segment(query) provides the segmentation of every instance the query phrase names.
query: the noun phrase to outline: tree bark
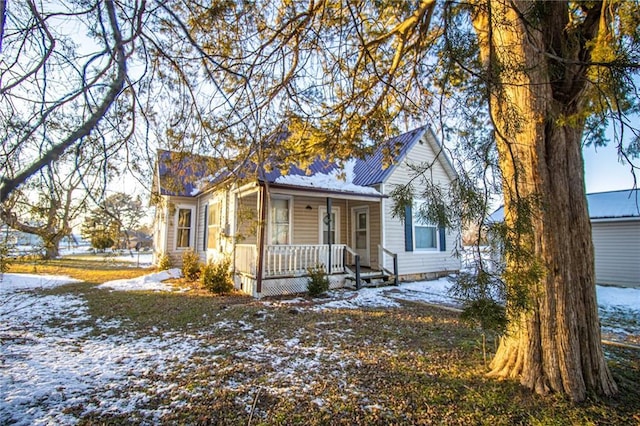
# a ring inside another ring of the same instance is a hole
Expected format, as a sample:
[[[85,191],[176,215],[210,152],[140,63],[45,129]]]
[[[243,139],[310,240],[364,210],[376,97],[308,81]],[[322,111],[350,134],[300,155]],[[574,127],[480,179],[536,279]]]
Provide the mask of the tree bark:
[[[491,364],[490,377],[519,378],[523,385],[541,394],[552,391],[567,394],[573,401],[583,401],[589,392],[607,396],[615,394],[617,389],[606,363],[600,340],[600,328],[596,302],[593,246],[585,193],[581,140],[584,123],[583,117],[586,67],[550,61],[549,51],[569,57],[584,53],[584,46],[567,38],[568,8],[564,2],[549,2],[543,5],[525,1],[489,0],[481,2],[474,16],[474,23],[481,49],[481,58],[487,70],[491,113],[495,128],[505,201],[505,221],[517,243],[518,253],[506,253],[507,271],[505,278],[510,294],[524,290],[529,309],[508,309],[510,316],[508,329]],[[523,226],[523,201],[530,210],[530,230]],[[596,32],[585,27],[581,35],[593,36]],[[531,254],[523,267],[522,250]]]

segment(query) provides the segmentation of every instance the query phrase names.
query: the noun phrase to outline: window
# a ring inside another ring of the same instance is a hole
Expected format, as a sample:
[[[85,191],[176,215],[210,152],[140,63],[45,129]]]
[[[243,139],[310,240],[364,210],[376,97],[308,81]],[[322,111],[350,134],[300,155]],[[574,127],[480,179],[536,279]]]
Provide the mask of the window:
[[[221,214],[221,207],[219,202],[213,202],[208,208],[207,226],[208,234],[207,248],[212,249],[219,249],[220,230]]]
[[[437,249],[437,227],[421,216],[420,211],[421,203],[415,203],[413,207],[413,213],[414,237],[415,248],[419,250],[422,249]]]
[[[329,220],[326,207],[320,207],[318,211],[319,211],[319,218],[320,244],[329,244],[328,220]],[[340,237],[339,208],[335,207],[337,208],[332,208],[331,219],[331,244],[335,244],[340,242]]]
[[[192,224],[193,208],[178,208],[177,215],[176,243],[176,248],[187,248],[191,247],[192,241]]]
[[[271,202],[270,221],[271,237],[271,244],[276,245],[284,245],[290,243],[290,199],[272,199]]]
[[[367,211],[360,211],[355,213],[356,218],[355,239],[355,246],[356,250],[366,250],[368,247],[368,225],[367,221],[368,213]]]

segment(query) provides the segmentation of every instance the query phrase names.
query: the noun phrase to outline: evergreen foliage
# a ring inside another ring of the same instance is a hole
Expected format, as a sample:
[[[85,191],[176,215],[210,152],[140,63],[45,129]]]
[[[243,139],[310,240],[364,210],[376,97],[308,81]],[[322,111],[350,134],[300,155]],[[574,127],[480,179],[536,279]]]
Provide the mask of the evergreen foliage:
[[[329,289],[330,283],[325,270],[323,266],[319,265],[314,268],[309,268],[308,271],[309,279],[308,277],[307,288],[309,296],[313,297],[317,297],[322,295],[326,293]]]
[[[192,250],[188,250],[183,253],[182,258],[182,271],[184,278],[190,281],[196,281],[200,275],[201,266],[200,257],[196,252]]]
[[[9,248],[10,250],[9,244],[5,241],[0,241],[0,277],[7,272],[10,265]]]
[[[202,268],[200,277],[202,286],[211,292],[217,294],[223,294],[231,292],[234,287],[232,277],[230,271],[230,267],[231,261],[226,258],[219,262],[210,262],[203,266]]]
[[[115,242],[109,233],[105,232],[96,232],[90,236],[91,246],[98,250],[102,252],[108,248],[112,247],[115,243]]]

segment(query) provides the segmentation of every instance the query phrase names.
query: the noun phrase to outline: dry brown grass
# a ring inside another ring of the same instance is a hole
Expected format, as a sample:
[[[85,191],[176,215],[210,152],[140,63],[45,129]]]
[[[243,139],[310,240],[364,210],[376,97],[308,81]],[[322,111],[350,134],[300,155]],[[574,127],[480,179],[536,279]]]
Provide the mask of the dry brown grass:
[[[37,266],[37,272],[70,275],[87,283],[59,287],[45,292],[76,295],[85,298],[96,334],[161,339],[165,336],[183,336],[203,342],[202,352],[183,363],[173,365],[166,371],[151,371],[140,374],[151,383],[160,383],[162,391],[134,385],[119,391],[148,394],[148,401],[132,414],[85,413],[81,405],[75,413],[81,424],[150,424],[149,412],[162,411],[161,424],[249,424],[299,424],[310,425],[431,424],[542,425],[553,424],[636,425],[640,423],[640,362],[638,352],[617,348],[607,348],[611,368],[621,388],[621,394],[615,399],[590,398],[585,404],[574,404],[557,395],[542,397],[534,395],[514,381],[498,381],[486,378],[481,332],[460,322],[457,313],[420,303],[402,302],[402,308],[314,310],[314,302],[287,303],[281,300],[259,301],[239,294],[216,296],[195,286],[188,291],[162,292],[121,292],[96,289],[94,284],[107,280],[137,276],[149,271],[84,261],[55,261]],[[13,265],[12,271],[33,272],[28,265]],[[185,287],[187,282],[175,280],[176,289]],[[100,324],[119,324],[105,331]],[[489,336],[487,348],[492,349],[495,341]]]
[[[111,262],[105,260],[101,258],[62,258],[46,261],[41,260],[19,261],[14,261],[10,264],[8,272],[16,273],[64,275],[78,279],[90,284],[100,284],[109,281],[118,279],[133,278],[146,274],[154,270],[153,268],[137,268]]]

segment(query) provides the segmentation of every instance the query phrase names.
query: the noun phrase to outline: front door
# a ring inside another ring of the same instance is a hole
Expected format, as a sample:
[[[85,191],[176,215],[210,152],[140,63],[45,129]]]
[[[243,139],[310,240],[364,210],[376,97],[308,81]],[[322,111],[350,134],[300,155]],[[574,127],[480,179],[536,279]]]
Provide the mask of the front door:
[[[354,250],[360,255],[361,265],[369,267],[370,265],[370,252],[369,229],[369,207],[353,208],[353,222],[354,226],[353,233]]]

